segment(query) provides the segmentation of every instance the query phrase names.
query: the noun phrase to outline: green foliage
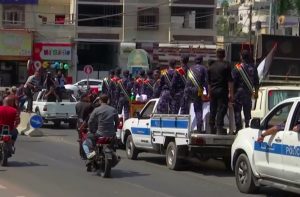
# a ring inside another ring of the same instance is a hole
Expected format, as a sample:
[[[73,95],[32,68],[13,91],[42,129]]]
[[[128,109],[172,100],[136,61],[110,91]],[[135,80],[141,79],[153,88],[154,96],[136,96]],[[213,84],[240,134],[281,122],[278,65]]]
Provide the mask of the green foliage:
[[[221,7],[224,8],[228,8],[229,6],[229,2],[227,0],[223,0],[221,4]]]
[[[217,35],[222,36],[227,36],[229,33],[229,26],[228,19],[224,17],[219,17],[219,18],[216,23],[217,31]]]
[[[300,14],[300,0],[293,0],[294,2],[295,10],[297,10],[297,13]]]
[[[294,2],[299,0],[277,0],[276,4],[277,10],[277,14],[279,15],[283,15],[287,14],[288,11],[294,9]]]

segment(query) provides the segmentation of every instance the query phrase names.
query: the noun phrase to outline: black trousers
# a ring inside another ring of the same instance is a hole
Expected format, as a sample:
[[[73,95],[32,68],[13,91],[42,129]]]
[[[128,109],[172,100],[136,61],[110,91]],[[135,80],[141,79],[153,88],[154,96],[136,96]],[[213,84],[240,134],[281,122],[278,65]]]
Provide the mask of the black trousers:
[[[210,117],[209,122],[211,129],[213,128],[222,129],[224,125],[224,118],[227,112],[228,102],[228,92],[223,90],[215,90],[217,91],[212,91],[210,97],[211,95],[210,102]]]

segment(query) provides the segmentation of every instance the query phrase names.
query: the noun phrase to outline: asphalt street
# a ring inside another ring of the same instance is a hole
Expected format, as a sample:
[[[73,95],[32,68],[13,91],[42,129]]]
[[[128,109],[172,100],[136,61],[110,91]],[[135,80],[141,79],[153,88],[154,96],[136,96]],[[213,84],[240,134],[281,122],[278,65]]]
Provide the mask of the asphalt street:
[[[272,188],[263,188],[258,195],[246,195],[242,194],[237,190],[233,173],[226,171],[223,163],[216,161],[209,161],[205,163],[195,163],[188,171],[172,171],[167,169],[165,165],[165,160],[163,156],[145,153],[140,155],[138,161],[132,161],[127,159],[123,150],[118,150],[119,155],[122,157],[121,163],[112,170],[112,178],[106,179],[97,176],[96,173],[90,173],[86,172],[85,163],[79,157],[78,152],[77,135],[75,130],[59,129],[53,129],[49,128],[43,128],[44,137],[32,138],[24,136],[20,136],[17,143],[16,154],[9,161],[9,167],[0,167],[0,197],[83,197],[87,196],[124,197],[191,197],[202,196],[209,197],[228,196],[232,197],[237,196],[284,196],[286,197],[295,195],[277,190]]]

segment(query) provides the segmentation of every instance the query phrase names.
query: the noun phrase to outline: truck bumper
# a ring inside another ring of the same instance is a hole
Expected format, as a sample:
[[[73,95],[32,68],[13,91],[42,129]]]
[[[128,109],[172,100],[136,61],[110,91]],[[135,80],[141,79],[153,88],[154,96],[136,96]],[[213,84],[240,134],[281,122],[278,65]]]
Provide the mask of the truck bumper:
[[[229,157],[230,159],[231,153],[231,146],[196,146],[190,145],[189,147],[189,151],[192,155],[191,156],[199,157],[216,158],[220,158]]]

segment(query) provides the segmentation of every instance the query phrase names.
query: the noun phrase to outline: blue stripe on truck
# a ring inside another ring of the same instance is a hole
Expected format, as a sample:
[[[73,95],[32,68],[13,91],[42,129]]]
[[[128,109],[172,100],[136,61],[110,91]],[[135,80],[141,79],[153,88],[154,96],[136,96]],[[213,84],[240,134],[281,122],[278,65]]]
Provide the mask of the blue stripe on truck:
[[[156,119],[152,119],[151,122],[151,127],[157,127],[168,128],[172,128],[187,129],[188,127],[189,121],[187,120],[164,120]]]
[[[143,135],[150,135],[150,128],[138,128],[132,127],[131,130],[132,134]]]

